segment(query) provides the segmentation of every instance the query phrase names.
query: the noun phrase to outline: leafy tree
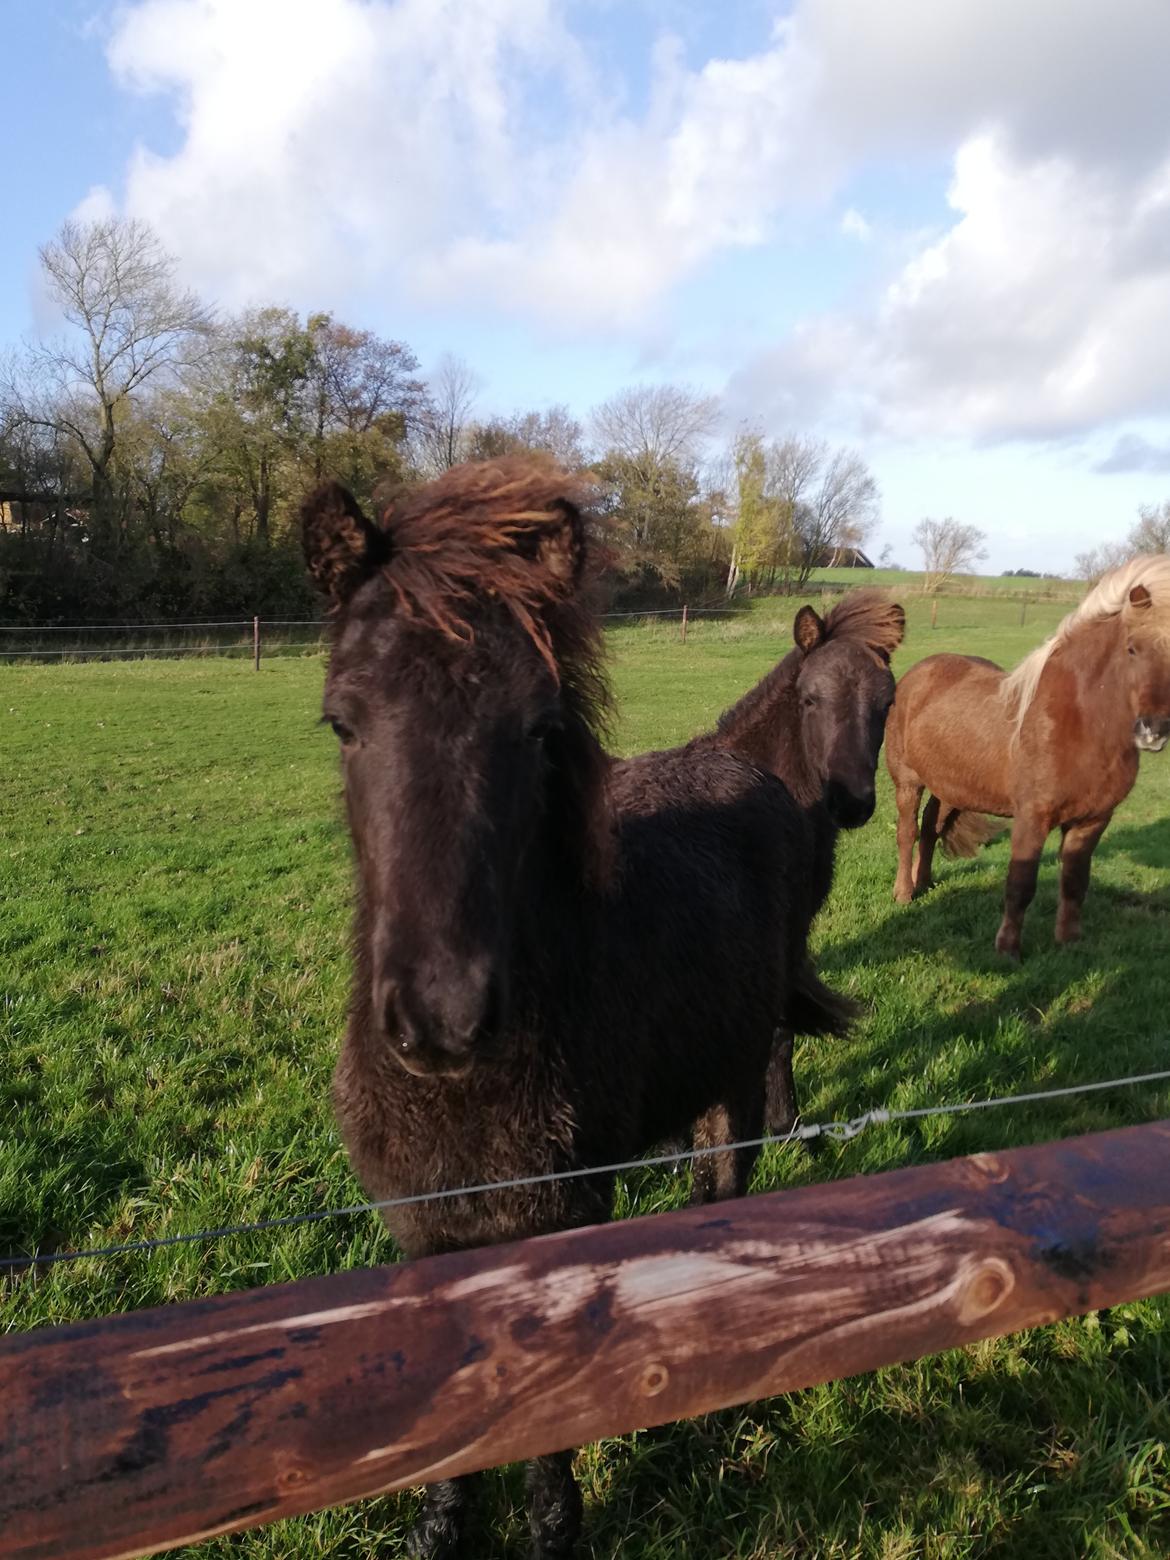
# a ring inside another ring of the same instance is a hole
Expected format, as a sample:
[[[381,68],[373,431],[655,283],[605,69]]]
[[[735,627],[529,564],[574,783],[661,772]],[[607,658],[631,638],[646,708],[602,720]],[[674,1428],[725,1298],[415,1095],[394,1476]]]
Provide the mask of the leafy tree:
[[[846,546],[860,546],[876,521],[878,488],[862,458],[847,449],[833,450],[823,442],[794,435],[766,444],[758,434],[746,433],[737,440],[734,457],[737,474],[739,514],[735,536],[736,553],[728,588],[733,588],[741,572],[771,585],[778,577],[797,586],[803,585],[815,567],[833,562]]]
[[[529,450],[549,453],[565,470],[580,470],[586,463],[581,426],[564,405],[555,405],[542,412],[530,411],[506,417],[495,417],[473,424],[468,432],[466,449],[468,459],[491,459],[501,455]]]
[[[404,452],[408,438],[419,429],[431,411],[425,383],[417,377],[418,361],[405,344],[335,322],[328,313],[310,317],[306,328],[312,351],[307,374],[313,476],[319,478],[328,472],[354,489],[365,493],[383,476],[401,477],[405,471]]]

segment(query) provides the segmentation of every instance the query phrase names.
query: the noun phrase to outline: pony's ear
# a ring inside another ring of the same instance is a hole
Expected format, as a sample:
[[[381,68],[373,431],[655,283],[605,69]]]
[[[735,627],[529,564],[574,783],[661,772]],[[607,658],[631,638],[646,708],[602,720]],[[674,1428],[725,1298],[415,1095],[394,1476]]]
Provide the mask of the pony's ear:
[[[798,612],[794,620],[793,633],[796,645],[806,656],[819,645],[824,642],[826,632],[824,622],[811,606],[805,605]]]
[[[325,482],[304,501],[301,509],[303,549],[308,569],[318,587],[336,603],[345,600],[364,576],[388,556],[387,536],[368,520],[350,492],[335,482]]]
[[[906,621],[904,609],[900,604],[890,603],[888,611],[888,618],[890,626],[891,651],[901,645],[905,635]]]
[[[1144,585],[1138,584],[1133,587],[1129,594],[1129,604],[1136,609],[1147,610],[1152,606],[1152,599],[1150,591]]]

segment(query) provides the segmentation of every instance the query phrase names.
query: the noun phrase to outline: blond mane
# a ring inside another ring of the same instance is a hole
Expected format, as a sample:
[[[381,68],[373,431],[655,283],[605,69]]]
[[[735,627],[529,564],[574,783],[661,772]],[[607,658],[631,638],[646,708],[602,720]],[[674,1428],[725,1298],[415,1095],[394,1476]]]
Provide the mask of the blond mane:
[[[1170,638],[1170,554],[1138,555],[1106,574],[1077,607],[1064,618],[1050,637],[1021,661],[1005,678],[1000,691],[1008,707],[1017,731],[1034,699],[1044,670],[1050,658],[1080,628],[1105,619],[1121,617],[1128,620],[1135,630]],[[1140,585],[1150,592],[1151,607],[1141,609],[1133,607],[1129,599],[1131,591]]]

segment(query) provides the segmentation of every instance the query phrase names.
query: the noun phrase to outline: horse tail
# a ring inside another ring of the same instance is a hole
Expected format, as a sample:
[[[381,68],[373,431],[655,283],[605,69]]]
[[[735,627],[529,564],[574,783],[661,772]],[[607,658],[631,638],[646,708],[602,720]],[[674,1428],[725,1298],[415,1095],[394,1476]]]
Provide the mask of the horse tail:
[[[974,857],[982,847],[1001,834],[1007,825],[1002,821],[978,812],[950,809],[942,802],[941,809],[944,819],[939,835],[939,842],[946,855],[953,858]]]
[[[864,1009],[852,998],[828,988],[819,978],[809,959],[805,958],[794,983],[786,1016],[787,1025],[793,1032],[809,1036],[844,1038],[848,1035],[854,1022]]]

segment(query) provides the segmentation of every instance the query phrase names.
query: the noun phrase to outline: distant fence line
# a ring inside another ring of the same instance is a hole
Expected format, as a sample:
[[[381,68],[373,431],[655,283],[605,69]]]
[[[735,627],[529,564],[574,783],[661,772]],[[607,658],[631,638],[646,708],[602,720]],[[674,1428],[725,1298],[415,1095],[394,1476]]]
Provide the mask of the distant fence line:
[[[176,621],[60,623],[0,623],[0,664],[18,662],[53,662],[186,657],[244,659],[250,657],[258,670],[262,657],[278,658],[322,650],[327,623],[318,618],[254,618],[186,618]],[[721,606],[684,604],[672,607],[614,609],[600,614],[607,626],[678,624],[678,637],[685,643],[689,626],[699,620],[722,622],[751,619],[751,604],[772,601],[782,604],[798,597],[763,593]],[[1029,606],[1042,607],[1077,598],[1063,598],[1050,591],[1020,591],[965,589],[951,585],[930,594],[930,625],[937,627],[940,600],[976,599],[1018,606],[1021,627],[1026,622]],[[849,587],[840,583],[811,581],[798,598],[820,600],[822,612]],[[907,584],[900,594],[905,604],[922,597],[918,585]],[[771,632],[775,625],[769,617],[765,627]],[[883,588],[898,592],[897,585]]]
[[[258,669],[262,657],[312,652],[322,648],[327,624],[321,619],[254,618],[132,623],[0,624],[0,663],[24,661],[85,661],[135,658],[202,657],[251,658]],[[603,620],[615,626],[642,622],[663,623],[673,620],[680,624],[680,637],[685,641],[688,624],[699,618],[727,619],[746,615],[743,607],[682,607],[613,611],[602,614]]]

